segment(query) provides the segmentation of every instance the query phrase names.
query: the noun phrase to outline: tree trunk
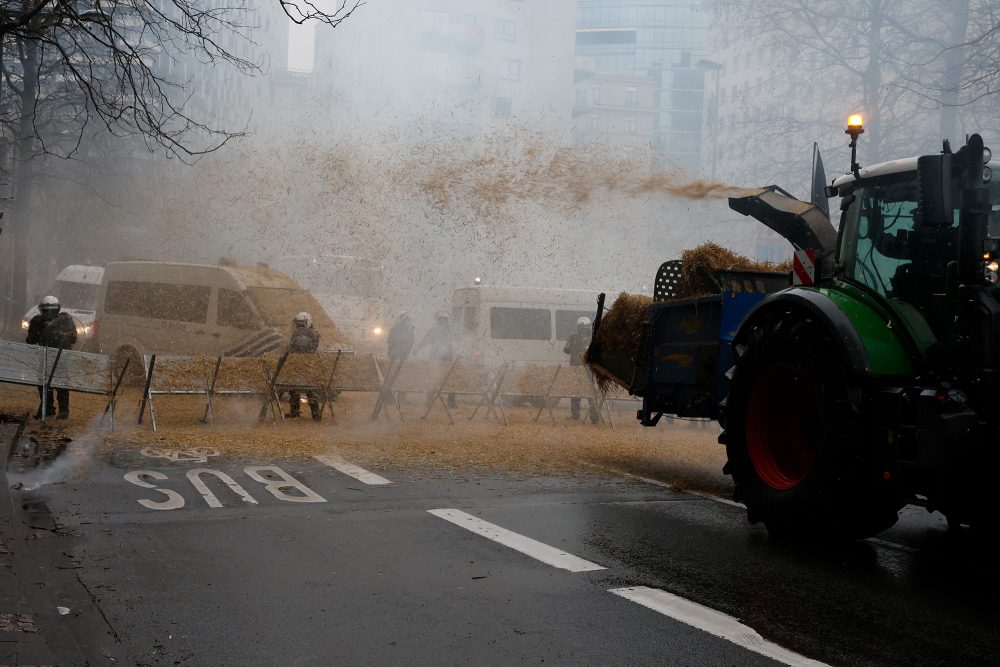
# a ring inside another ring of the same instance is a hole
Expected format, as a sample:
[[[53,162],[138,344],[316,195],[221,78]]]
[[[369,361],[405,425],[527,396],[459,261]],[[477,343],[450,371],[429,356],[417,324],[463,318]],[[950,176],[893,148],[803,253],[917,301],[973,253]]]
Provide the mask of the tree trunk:
[[[29,219],[33,186],[32,159],[35,148],[33,119],[38,90],[37,74],[39,53],[37,41],[27,39],[24,44],[23,87],[20,96],[20,116],[15,169],[15,187],[11,218],[6,230],[13,235],[13,263],[11,281],[6,300],[5,324],[14,327],[27,308],[27,287],[28,257],[30,250],[30,232]]]
[[[959,89],[961,85],[966,58],[965,54],[969,16],[969,0],[951,0],[951,21],[946,48],[942,86],[942,105],[940,113],[940,138],[951,140],[953,145],[959,146],[961,137],[957,136],[957,106],[959,102]]]

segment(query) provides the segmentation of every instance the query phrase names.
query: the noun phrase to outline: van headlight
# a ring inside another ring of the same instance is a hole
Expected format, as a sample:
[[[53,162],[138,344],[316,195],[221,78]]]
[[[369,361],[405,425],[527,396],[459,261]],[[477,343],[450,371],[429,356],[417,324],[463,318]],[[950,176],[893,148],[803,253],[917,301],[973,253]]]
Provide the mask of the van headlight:
[[[22,318],[21,323],[21,327],[24,331],[28,329],[30,324],[28,320]]]
[[[371,329],[372,336],[376,337],[380,337],[383,335],[384,331],[382,327],[377,325]]]

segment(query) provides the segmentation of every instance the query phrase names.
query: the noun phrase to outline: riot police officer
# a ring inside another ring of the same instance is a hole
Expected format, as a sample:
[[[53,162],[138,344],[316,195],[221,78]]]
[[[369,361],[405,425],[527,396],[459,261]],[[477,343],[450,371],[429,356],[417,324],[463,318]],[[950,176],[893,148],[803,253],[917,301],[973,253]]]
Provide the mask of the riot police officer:
[[[580,317],[577,321],[576,331],[570,335],[564,347],[564,351],[569,357],[569,365],[574,366],[584,365],[584,356],[590,344],[592,335],[590,318]],[[580,417],[581,398],[575,396],[571,401],[571,418],[577,421]],[[587,399],[590,404],[589,416],[592,423],[597,423],[599,418],[592,399]]]
[[[450,325],[450,316],[448,311],[443,309],[436,312],[435,323],[413,350],[415,355],[425,348],[429,348],[429,358],[433,360],[448,361],[453,360],[454,356],[453,347],[453,338]],[[448,393],[448,406],[452,408],[457,407],[455,393]],[[434,400],[435,392],[427,392],[427,398],[428,406]]]
[[[294,317],[289,346],[289,353],[310,354],[317,352],[320,340],[320,334],[313,326],[311,315],[306,312],[300,312]],[[289,413],[285,414],[286,418],[296,418],[300,416],[300,409],[301,389],[292,387],[289,391]],[[305,393],[313,419],[317,421],[321,420],[320,404],[315,391],[308,389]]]
[[[30,320],[26,339],[27,343],[52,348],[71,349],[78,339],[75,321],[69,314],[60,312],[62,307],[56,297],[49,295],[42,298],[39,304],[39,313]],[[67,419],[69,415],[69,391],[65,389],[57,389],[55,393],[58,400],[58,419]],[[50,388],[45,395],[45,416],[52,416],[56,414],[53,392]],[[35,416],[36,420],[42,418],[42,405],[43,385],[38,387],[40,403]]]

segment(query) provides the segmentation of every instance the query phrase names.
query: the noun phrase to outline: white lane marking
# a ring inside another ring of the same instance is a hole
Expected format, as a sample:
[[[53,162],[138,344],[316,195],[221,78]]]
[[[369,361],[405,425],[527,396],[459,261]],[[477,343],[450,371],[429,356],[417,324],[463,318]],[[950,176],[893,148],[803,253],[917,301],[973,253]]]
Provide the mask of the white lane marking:
[[[508,547],[554,567],[574,572],[601,570],[606,568],[595,563],[585,560],[561,550],[493,524],[456,509],[432,509],[428,512],[479,535]]]
[[[731,506],[746,509],[744,504],[710,494],[681,488],[669,483],[638,475],[619,469],[602,466],[585,461],[578,461],[583,465],[607,472],[653,485],[659,486],[675,492],[688,494],[703,498]]]
[[[366,470],[356,465],[347,462],[337,455],[321,455],[313,457],[317,460],[331,467],[340,472],[368,485],[387,485],[393,482],[381,476]]]
[[[717,637],[724,639],[751,651],[773,659],[784,664],[796,667],[825,667],[825,663],[819,662],[802,656],[764,639],[753,629],[741,623],[738,619],[661,590],[645,587],[630,587],[608,590],[610,592]]]

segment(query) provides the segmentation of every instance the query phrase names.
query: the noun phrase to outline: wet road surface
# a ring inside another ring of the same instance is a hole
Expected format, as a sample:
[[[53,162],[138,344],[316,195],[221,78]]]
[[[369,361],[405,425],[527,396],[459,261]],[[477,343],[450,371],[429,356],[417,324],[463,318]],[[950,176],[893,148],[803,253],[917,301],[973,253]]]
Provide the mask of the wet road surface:
[[[157,665],[552,664],[747,665],[784,664],[996,664],[1000,659],[999,578],[963,535],[948,535],[942,520],[919,509],[907,509],[899,526],[877,538],[839,548],[777,543],[760,526],[749,526],[740,507],[597,469],[586,478],[529,478],[408,470],[365,470],[340,459],[297,462],[166,459],[122,451],[90,463],[68,481],[19,493],[22,518],[31,529],[30,550],[52,610],[61,605],[71,613],[51,616],[55,650],[65,664],[142,664]]]

